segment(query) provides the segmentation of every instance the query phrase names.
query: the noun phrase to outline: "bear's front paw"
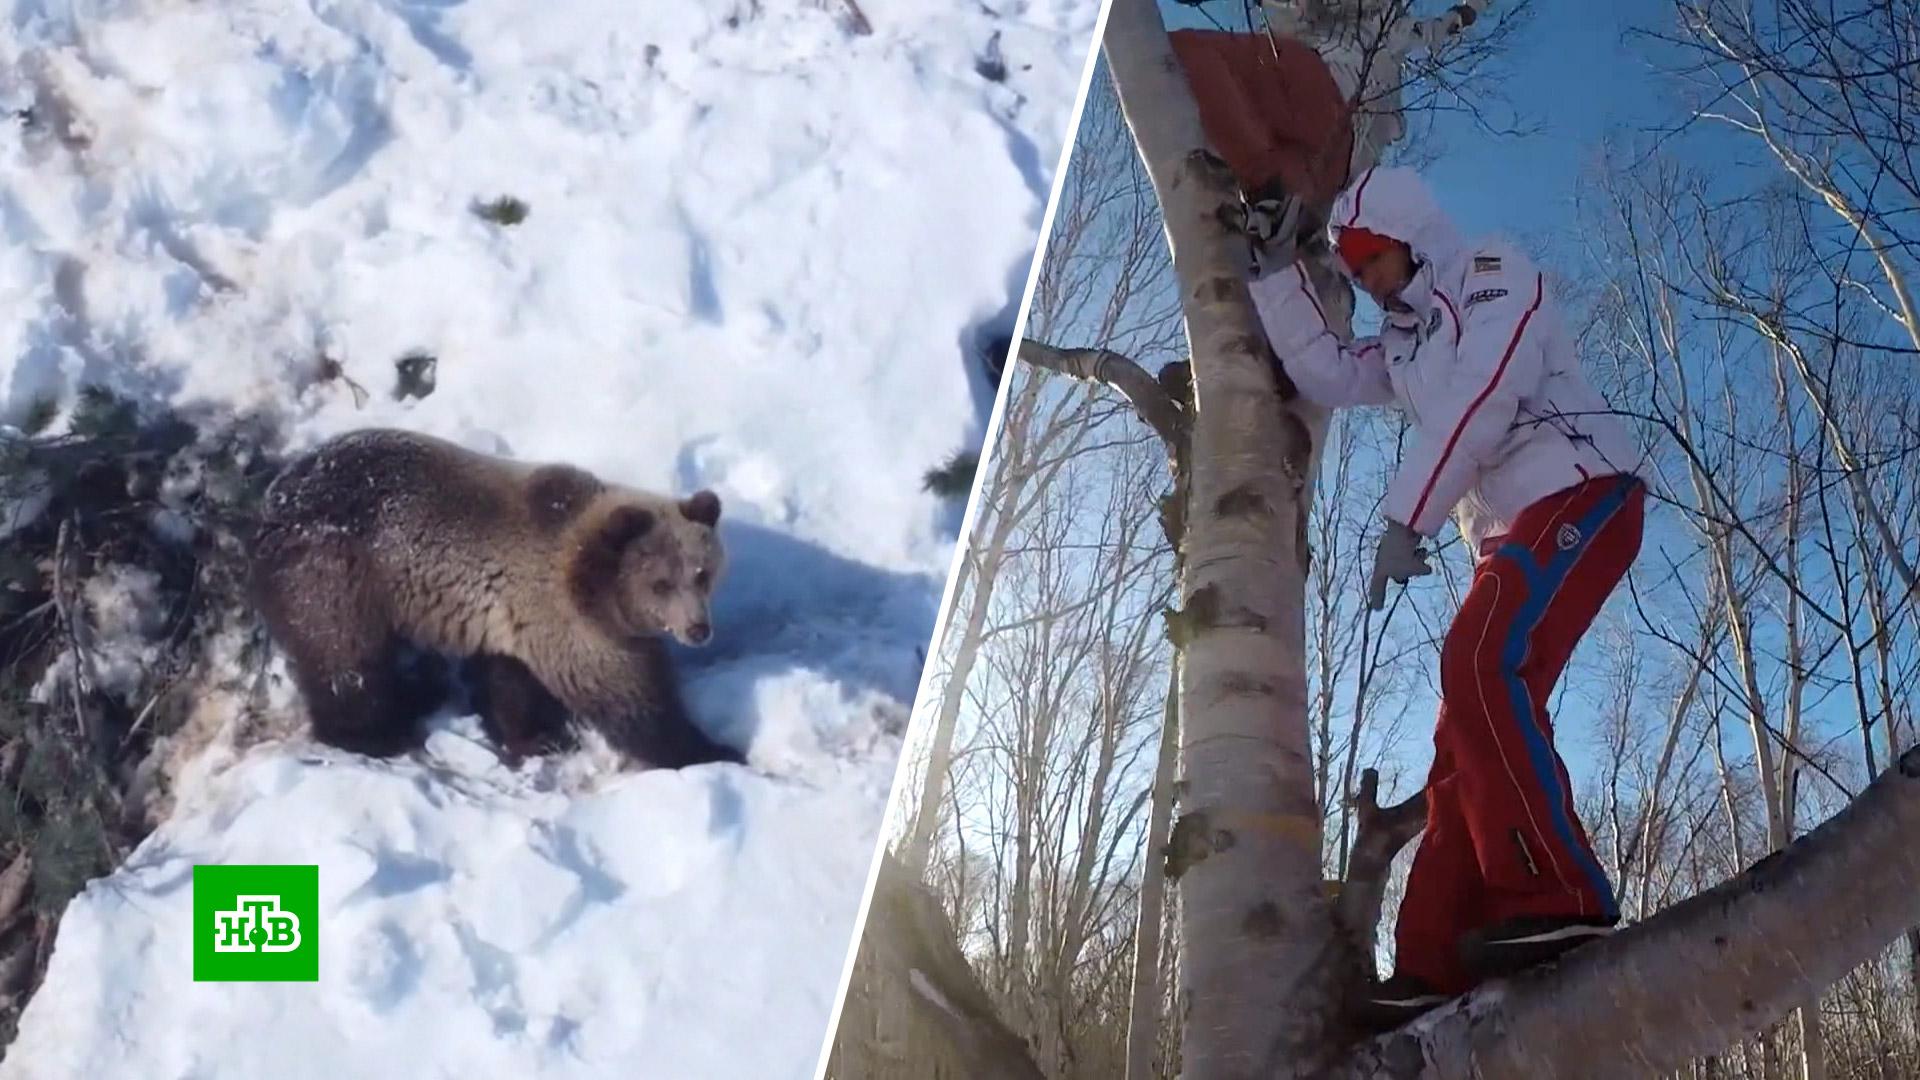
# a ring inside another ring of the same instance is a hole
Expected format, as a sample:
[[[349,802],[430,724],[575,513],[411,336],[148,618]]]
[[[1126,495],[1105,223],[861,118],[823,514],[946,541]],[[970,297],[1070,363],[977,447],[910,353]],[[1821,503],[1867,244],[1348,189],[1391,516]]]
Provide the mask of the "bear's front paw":
[[[556,730],[546,730],[530,736],[502,741],[499,746],[499,759],[511,769],[517,769],[530,757],[541,757],[563,754],[578,748],[578,741],[569,727]]]

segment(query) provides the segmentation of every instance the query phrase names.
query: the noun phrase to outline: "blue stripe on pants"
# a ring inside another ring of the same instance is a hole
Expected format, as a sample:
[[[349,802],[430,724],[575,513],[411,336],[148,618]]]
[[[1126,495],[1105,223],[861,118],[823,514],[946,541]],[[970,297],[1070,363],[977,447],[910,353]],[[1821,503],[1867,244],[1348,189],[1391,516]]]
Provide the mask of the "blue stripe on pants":
[[[1614,516],[1639,481],[1630,476],[1573,524],[1581,536],[1573,547],[1558,552],[1543,567],[1536,564],[1531,550],[1518,543],[1503,544],[1496,553],[1511,558],[1521,569],[1529,591],[1512,623],[1502,649],[1500,669],[1509,689],[1515,718],[1521,729],[1536,777],[1547,796],[1552,826],[1601,900],[1603,918],[1618,918],[1617,902],[1604,871],[1577,836],[1566,810],[1569,794],[1561,785],[1554,752],[1535,718],[1529,689],[1518,670],[1526,655],[1530,635],[1546,613],[1573,566],[1594,538]]]

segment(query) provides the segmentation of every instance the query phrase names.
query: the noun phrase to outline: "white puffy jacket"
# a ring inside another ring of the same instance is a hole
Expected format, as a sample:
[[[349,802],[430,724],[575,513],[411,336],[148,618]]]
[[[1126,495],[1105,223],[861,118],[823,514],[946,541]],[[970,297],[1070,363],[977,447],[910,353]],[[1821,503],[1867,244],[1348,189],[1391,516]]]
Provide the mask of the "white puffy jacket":
[[[1390,315],[1379,336],[1344,343],[1332,332],[1299,264],[1257,277],[1250,284],[1254,302],[1276,355],[1302,394],[1322,405],[1395,404],[1410,416],[1410,440],[1387,494],[1384,514],[1426,536],[1435,535],[1451,509],[1457,510],[1461,532],[1475,551],[1503,535],[1523,508],[1586,479],[1637,470],[1641,458],[1630,433],[1582,372],[1573,343],[1538,269],[1504,240],[1468,245],[1436,206],[1417,173],[1379,166],[1338,196],[1329,231],[1356,225],[1409,244],[1416,261],[1415,276],[1399,296],[1413,311]]]

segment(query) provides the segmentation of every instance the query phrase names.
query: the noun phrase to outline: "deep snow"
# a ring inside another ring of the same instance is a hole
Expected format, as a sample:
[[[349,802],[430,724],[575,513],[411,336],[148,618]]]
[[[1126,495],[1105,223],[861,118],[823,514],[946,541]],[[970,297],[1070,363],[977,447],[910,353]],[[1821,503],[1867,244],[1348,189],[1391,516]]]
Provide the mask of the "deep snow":
[[[991,394],[968,353],[1012,321],[1097,15],[1098,0],[861,0],[874,34],[851,36],[839,0],[635,4],[620,0],[13,1],[0,27],[0,316],[0,423],[93,382],[203,413],[266,410],[288,424],[297,447],[357,426],[402,425],[526,459],[565,461],[660,491],[719,490],[733,569],[720,594],[715,645],[686,657],[694,713],[749,753],[750,766],[614,775],[590,752],[506,771],[466,717],[446,717],[418,759],[370,763],[295,740],[210,757],[167,824],[66,910],[47,980],[27,1010],[0,1077],[812,1076],[952,548],[957,514],[919,489],[922,472],[981,435]],[[322,981],[312,984],[195,984],[190,978],[191,867],[195,862],[320,864]],[[430,397],[395,399],[395,360],[415,350],[438,358]],[[505,194],[526,201],[531,215],[512,228],[481,220],[470,207]]]

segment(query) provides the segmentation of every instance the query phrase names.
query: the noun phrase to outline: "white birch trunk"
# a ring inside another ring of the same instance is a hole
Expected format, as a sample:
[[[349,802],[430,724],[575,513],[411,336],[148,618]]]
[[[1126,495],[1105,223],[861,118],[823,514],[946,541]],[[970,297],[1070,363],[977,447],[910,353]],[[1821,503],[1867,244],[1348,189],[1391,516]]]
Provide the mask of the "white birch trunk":
[[[1308,748],[1304,638],[1304,501],[1311,444],[1306,424],[1283,407],[1246,288],[1238,241],[1218,224],[1220,211],[1236,202],[1231,178],[1210,153],[1195,106],[1153,0],[1116,0],[1110,11],[1104,46],[1120,102],[1163,211],[1192,348],[1193,418],[1181,612],[1174,632],[1184,651],[1181,691],[1183,811],[1174,832],[1175,870],[1181,873],[1186,1076],[1194,1080],[1298,1074],[1325,1048],[1337,996],[1327,964],[1336,934],[1321,877],[1321,833]]]

